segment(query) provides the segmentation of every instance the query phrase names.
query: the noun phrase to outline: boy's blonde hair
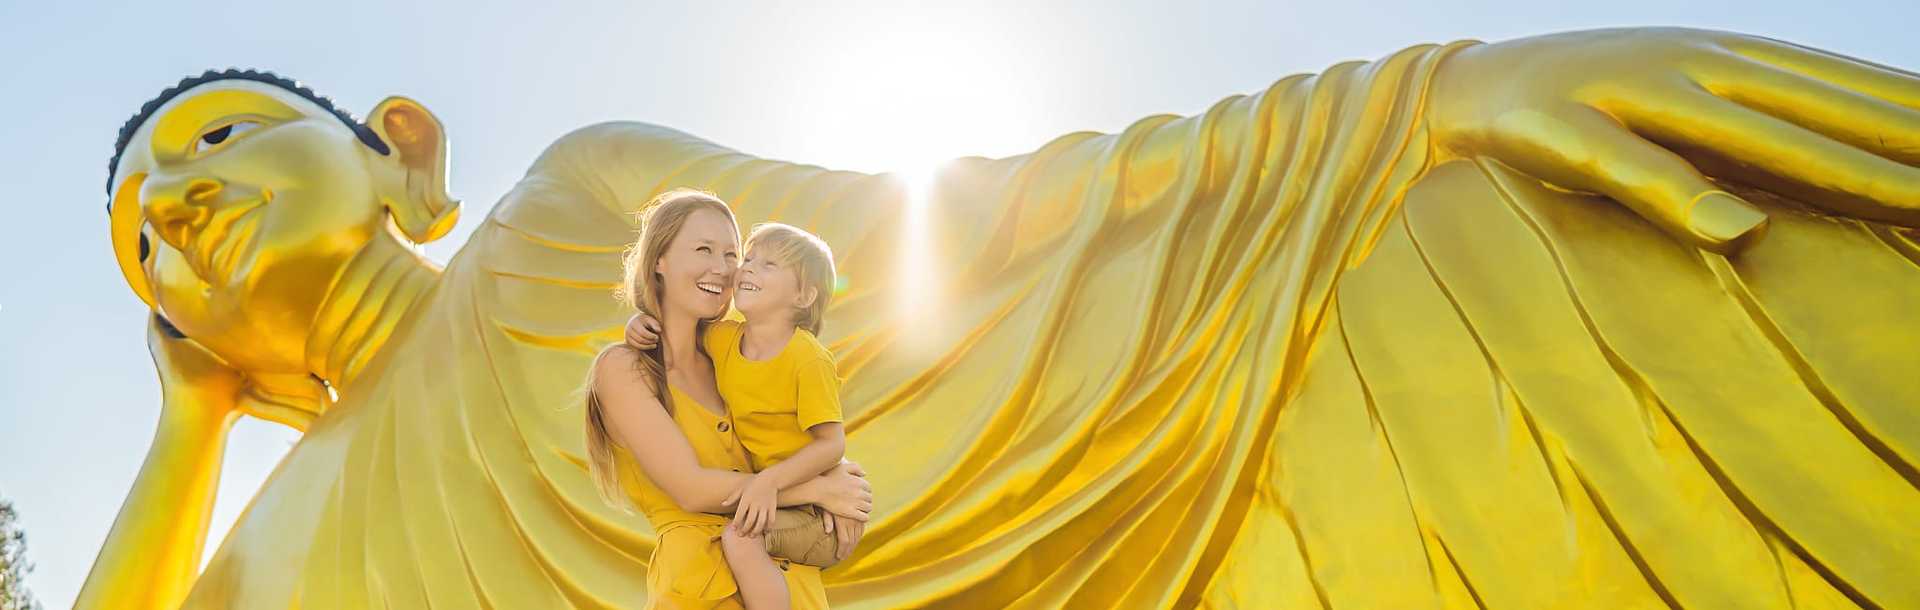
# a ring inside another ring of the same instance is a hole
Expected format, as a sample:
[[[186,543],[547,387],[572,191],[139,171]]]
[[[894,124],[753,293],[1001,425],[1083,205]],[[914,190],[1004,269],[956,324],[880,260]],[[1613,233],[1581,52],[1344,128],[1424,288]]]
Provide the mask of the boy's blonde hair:
[[[817,294],[810,305],[797,311],[794,320],[797,327],[805,329],[817,336],[821,331],[824,316],[832,296],[836,281],[836,273],[831,249],[823,239],[802,229],[781,223],[763,223],[755,226],[746,241],[746,248],[765,256],[771,256],[790,268],[796,274],[801,291],[812,289]]]

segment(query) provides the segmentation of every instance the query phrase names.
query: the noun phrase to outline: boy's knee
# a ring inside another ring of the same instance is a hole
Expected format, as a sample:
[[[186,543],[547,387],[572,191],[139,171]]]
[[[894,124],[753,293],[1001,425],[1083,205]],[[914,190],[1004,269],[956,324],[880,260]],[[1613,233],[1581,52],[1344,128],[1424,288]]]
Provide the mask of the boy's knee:
[[[729,526],[723,532],[721,536],[721,542],[723,549],[729,551],[740,550],[759,547],[761,543],[757,538],[751,537],[739,533]]]

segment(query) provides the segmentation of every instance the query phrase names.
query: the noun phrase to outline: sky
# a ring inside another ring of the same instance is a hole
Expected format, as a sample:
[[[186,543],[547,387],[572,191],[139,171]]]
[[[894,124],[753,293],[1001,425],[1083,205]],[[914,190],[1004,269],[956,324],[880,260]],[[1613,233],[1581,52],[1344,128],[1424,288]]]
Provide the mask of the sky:
[[[425,249],[443,263],[546,145],[571,129],[614,118],[663,124],[759,156],[861,171],[919,171],[945,157],[1018,155],[1074,130],[1116,131],[1149,114],[1196,114],[1227,95],[1254,92],[1289,74],[1317,72],[1339,61],[1378,58],[1410,45],[1470,38],[1490,41],[1595,27],[1672,25],[1752,32],[1909,69],[1920,68],[1920,4],[1909,2],[1689,2],[1630,0],[1568,4],[1495,0],[1208,3],[1204,2],[759,2],[724,0],[660,5],[634,2],[405,2],[354,0],[291,3],[0,1],[0,189],[0,317],[0,497],[15,502],[36,568],[26,582],[49,609],[70,606],[145,454],[159,412],[158,384],[144,344],[145,308],[120,279],[108,242],[102,183],[117,128],[144,102],[181,78],[211,68],[264,68],[300,80],[359,116],[389,94],[416,98],[438,116],[452,141],[451,189],[467,206],[455,232]],[[208,554],[297,435],[275,424],[243,419],[231,438],[208,546]]]

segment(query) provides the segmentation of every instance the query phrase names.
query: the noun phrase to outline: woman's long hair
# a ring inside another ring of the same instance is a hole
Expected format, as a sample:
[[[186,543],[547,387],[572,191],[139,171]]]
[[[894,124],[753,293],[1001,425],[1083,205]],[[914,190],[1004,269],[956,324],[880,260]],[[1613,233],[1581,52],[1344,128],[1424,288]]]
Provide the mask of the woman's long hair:
[[[722,200],[707,192],[681,188],[662,193],[648,202],[641,213],[641,227],[637,241],[628,248],[623,257],[623,280],[615,292],[616,299],[664,323],[662,312],[663,282],[654,269],[689,217],[698,210],[707,209],[723,213],[731,224],[735,222],[732,212]],[[623,445],[610,431],[606,421],[605,409],[594,390],[595,373],[599,360],[614,350],[631,350],[637,354],[637,372],[663,406],[672,414],[673,407],[667,385],[664,353],[666,338],[663,333],[659,345],[650,350],[639,350],[624,342],[617,342],[602,350],[588,369],[586,384],[586,442],[589,470],[603,499],[617,508],[628,509],[633,505],[622,483],[614,451]]]

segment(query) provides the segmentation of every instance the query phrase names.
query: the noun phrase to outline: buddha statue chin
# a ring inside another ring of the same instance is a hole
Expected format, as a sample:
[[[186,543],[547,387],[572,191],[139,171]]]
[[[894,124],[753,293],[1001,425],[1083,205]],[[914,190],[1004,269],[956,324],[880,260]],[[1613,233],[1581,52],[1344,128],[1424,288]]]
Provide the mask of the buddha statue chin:
[[[618,339],[627,314],[609,296],[637,206],[665,187],[713,189],[748,223],[775,219],[809,228],[834,243],[847,284],[825,325],[843,370],[851,456],[866,463],[882,500],[860,553],[824,575],[835,602],[850,605],[1163,605],[1175,602],[1381,606],[1444,605],[1465,593],[1491,606],[1540,607],[1571,599],[1765,608],[1828,598],[1895,606],[1920,603],[1920,587],[1899,573],[1920,547],[1920,492],[1911,484],[1920,426],[1896,405],[1920,404],[1920,389],[1885,371],[1913,370],[1920,331],[1913,227],[1920,211],[1920,77],[1772,40],[1698,30],[1624,29],[1414,48],[1226,99],[1199,117],[1148,117],[1119,134],[1069,134],[1026,156],[951,162],[928,197],[929,234],[902,237],[906,191],[897,179],[753,158],[665,128],[636,123],[591,125],[553,143],[443,270],[414,250],[452,228],[460,206],[447,192],[447,138],[433,113],[406,97],[385,99],[360,122],[300,85],[264,72],[209,72],[163,92],[123,128],[107,186],[116,259],[134,292],[153,310],[147,340],[162,384],[161,419],[147,458],[75,607],[621,606],[643,603],[652,534],[642,520],[601,504],[585,472],[574,392],[597,348]],[[240,414],[282,422],[304,432],[202,572],[198,570],[227,430]],[[936,278],[942,302],[905,309],[889,287],[904,273]],[[1740,375],[1661,362],[1746,362]]]

